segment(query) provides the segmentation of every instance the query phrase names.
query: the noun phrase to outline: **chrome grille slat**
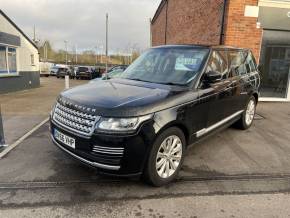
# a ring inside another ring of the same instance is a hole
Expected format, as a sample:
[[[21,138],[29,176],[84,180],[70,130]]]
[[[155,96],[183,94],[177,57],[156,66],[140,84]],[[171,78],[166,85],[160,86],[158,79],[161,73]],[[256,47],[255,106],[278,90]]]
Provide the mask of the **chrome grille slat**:
[[[112,152],[117,152],[121,153],[124,151],[122,150],[118,150],[108,149],[104,149],[94,148],[93,150],[105,151]]]
[[[87,114],[71,109],[59,104],[58,108],[65,112],[75,116],[81,117],[86,119],[90,119],[90,120],[94,121],[95,117],[95,116]]]
[[[119,155],[123,156],[123,152],[110,152],[112,151],[108,152],[110,151],[105,151],[93,150],[93,152],[97,153],[101,153],[113,155]]]
[[[96,153],[109,154],[116,155],[120,155],[122,157],[124,153],[124,148],[119,147],[113,148],[115,147],[104,147],[95,145],[94,147],[93,145],[92,151]]]
[[[120,147],[104,147],[95,145],[94,148],[108,150],[124,150],[124,148]]]
[[[53,119],[56,123],[65,127],[72,131],[73,131],[81,135],[87,136],[91,136],[93,133],[95,126],[96,122],[101,118],[99,116],[83,113],[83,112],[68,108],[68,107],[64,106],[59,103],[57,103],[54,110]]]

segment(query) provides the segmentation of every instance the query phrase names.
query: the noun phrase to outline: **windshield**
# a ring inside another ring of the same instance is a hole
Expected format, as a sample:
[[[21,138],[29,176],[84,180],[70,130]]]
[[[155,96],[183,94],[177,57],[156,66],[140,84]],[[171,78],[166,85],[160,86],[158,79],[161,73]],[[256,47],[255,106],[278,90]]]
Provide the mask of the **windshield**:
[[[155,83],[178,85],[185,85],[192,81],[196,76],[201,69],[205,59],[209,53],[209,49],[197,48],[155,48],[147,51],[142,55],[120,75],[121,78],[133,80],[137,80]]]

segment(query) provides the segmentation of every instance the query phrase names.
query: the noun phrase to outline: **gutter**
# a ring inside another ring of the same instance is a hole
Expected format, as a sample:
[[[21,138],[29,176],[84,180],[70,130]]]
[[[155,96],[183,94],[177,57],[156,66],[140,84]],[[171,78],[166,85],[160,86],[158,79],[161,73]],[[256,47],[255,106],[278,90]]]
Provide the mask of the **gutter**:
[[[227,4],[227,0],[224,0],[223,7],[222,18],[221,27],[220,36],[219,45],[222,45],[223,43],[224,33],[225,17]]]

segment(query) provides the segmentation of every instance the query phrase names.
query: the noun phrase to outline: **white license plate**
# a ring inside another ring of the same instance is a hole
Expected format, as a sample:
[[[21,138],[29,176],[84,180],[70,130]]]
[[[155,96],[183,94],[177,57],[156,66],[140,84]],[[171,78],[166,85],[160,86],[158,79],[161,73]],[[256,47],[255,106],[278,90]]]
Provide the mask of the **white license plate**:
[[[74,149],[75,149],[75,139],[64,134],[55,129],[54,131],[54,135],[55,139],[56,139],[66,145]]]

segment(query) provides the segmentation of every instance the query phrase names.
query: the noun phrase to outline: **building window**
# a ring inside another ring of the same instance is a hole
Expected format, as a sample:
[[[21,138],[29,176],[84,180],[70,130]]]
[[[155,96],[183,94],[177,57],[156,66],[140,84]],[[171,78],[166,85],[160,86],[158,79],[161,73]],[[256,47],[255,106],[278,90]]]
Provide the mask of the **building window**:
[[[3,73],[7,73],[7,64],[6,51],[6,47],[2,46],[0,46],[0,74]]]
[[[0,45],[0,75],[7,74],[13,74],[17,73],[17,65],[16,52],[16,48],[5,46]]]
[[[31,65],[34,66],[35,65],[34,54],[31,54]]]

